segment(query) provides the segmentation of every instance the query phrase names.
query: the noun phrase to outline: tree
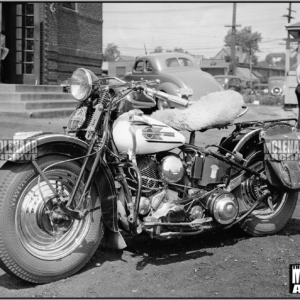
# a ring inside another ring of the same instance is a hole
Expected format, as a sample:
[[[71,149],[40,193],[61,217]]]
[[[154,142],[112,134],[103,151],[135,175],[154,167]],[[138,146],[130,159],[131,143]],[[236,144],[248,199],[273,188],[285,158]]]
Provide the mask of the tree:
[[[104,60],[107,61],[114,61],[121,53],[119,49],[118,50],[118,46],[113,43],[108,43],[108,44],[104,52]]]
[[[260,51],[258,43],[262,41],[261,33],[256,32],[252,32],[251,26],[247,26],[242,29],[236,31],[236,35],[235,39],[236,41],[236,46],[241,46],[243,52],[250,53],[252,54],[252,60],[255,65],[258,61],[258,57],[254,54],[257,52],[261,52]],[[230,47],[231,47],[233,41],[232,34],[232,29],[228,31],[228,32],[224,39],[225,46]]]
[[[162,53],[163,52],[163,48],[161,46],[157,46],[154,50],[155,51],[151,53]]]
[[[184,51],[184,49],[182,48],[176,47],[172,50],[166,50],[166,52],[174,52],[187,53],[188,55],[188,51]]]

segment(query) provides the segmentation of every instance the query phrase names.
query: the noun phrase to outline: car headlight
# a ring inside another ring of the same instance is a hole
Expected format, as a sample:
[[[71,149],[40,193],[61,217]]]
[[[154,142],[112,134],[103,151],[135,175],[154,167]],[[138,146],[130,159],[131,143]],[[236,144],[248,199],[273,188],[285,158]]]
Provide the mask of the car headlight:
[[[96,75],[94,73],[87,69],[81,68],[77,68],[73,73],[70,80],[70,87],[71,93],[74,98],[79,101],[83,101],[89,97],[91,93],[92,89],[92,82],[98,79]]]

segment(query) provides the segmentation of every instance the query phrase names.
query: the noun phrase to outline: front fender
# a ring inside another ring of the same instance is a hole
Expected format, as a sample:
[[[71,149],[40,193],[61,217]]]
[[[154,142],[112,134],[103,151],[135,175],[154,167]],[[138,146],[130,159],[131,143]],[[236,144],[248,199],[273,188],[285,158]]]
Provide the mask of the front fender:
[[[46,155],[55,154],[60,154],[72,158],[77,158],[84,156],[88,149],[89,145],[80,139],[61,134],[45,133],[46,134],[41,133],[41,134],[33,136],[26,140],[23,146],[19,148],[9,160],[9,161],[18,163],[19,162],[24,162],[23,158],[30,151],[35,152],[38,158]],[[104,224],[111,230],[118,233],[117,209],[116,192],[113,177],[109,168],[106,163],[102,160],[99,166],[94,180],[99,194],[103,220]],[[92,164],[91,159],[87,165],[88,172],[90,170]],[[79,159],[82,164],[83,158]]]

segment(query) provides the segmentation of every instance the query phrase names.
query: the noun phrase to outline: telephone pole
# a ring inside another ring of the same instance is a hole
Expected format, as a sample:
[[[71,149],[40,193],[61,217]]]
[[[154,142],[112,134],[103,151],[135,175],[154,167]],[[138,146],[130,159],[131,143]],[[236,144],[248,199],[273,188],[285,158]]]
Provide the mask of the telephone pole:
[[[286,9],[289,11],[288,15],[283,15],[283,17],[287,17],[288,21],[289,24],[290,22],[290,20],[295,18],[291,16],[291,12],[297,12],[291,9],[291,3],[292,5],[291,1],[289,4],[289,8]]]
[[[232,38],[231,49],[231,57],[230,70],[232,71],[232,75],[235,75],[236,73],[236,59],[235,55],[236,41],[236,27],[240,27],[242,25],[236,25],[236,3],[233,3],[233,12],[232,25],[225,25],[225,27],[230,27],[232,28],[232,32],[231,34]]]
[[[287,32],[286,49],[285,66],[285,76],[288,76],[288,73],[290,69],[290,48],[289,33]],[[287,8],[288,12],[288,15],[283,15],[283,17],[287,17],[288,21],[289,24],[290,22],[290,20],[295,18],[291,16],[292,11],[293,12],[297,12],[291,9],[292,5],[291,1],[289,4],[289,8]]]

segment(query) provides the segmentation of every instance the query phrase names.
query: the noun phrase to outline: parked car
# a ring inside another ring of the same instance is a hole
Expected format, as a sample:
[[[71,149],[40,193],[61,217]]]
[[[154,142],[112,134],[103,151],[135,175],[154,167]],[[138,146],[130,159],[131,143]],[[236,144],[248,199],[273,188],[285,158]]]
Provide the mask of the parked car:
[[[217,75],[213,77],[223,86],[223,88],[226,90],[231,89],[229,90],[234,90],[240,93],[242,93],[244,89],[244,85],[243,84],[242,79],[237,76],[231,75]]]
[[[193,56],[184,53],[176,52],[168,52],[166,53],[155,53],[138,57],[132,68],[132,72],[127,73],[124,78],[125,81],[138,81],[142,79],[149,80],[155,80],[159,79],[160,83],[159,84],[152,86],[160,91],[173,95],[186,98],[188,97],[192,101],[196,101],[200,97],[212,92],[221,91],[225,89],[208,73],[201,70]],[[161,100],[157,100],[157,109],[162,110],[166,108],[177,106],[175,104],[169,104],[168,102]]]
[[[268,87],[269,91],[272,96],[279,96],[283,97],[285,94],[285,77],[283,76],[273,76],[268,78]]]
[[[269,90],[268,89],[268,84],[254,84],[252,94],[256,95],[257,96],[263,96],[268,95]]]

